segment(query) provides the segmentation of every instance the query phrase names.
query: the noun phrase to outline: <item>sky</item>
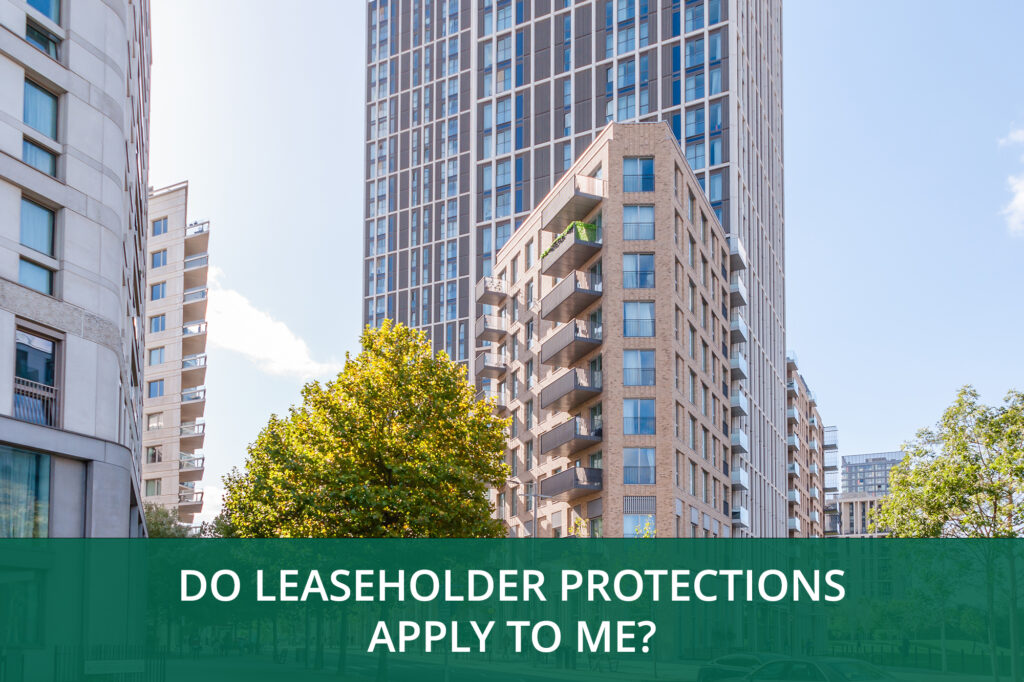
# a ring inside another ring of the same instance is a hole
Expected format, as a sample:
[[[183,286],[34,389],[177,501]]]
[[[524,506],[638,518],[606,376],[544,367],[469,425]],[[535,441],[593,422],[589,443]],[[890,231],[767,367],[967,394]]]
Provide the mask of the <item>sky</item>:
[[[816,394],[823,422],[839,426],[840,451],[845,454],[891,450],[937,420],[962,384],[973,384],[991,404],[1015,387],[1024,390],[1024,308],[1024,86],[1024,2],[992,2],[965,16],[962,2],[786,0],[783,16],[787,346],[797,353],[801,372]],[[334,377],[349,351],[357,351],[361,323],[365,35],[363,0],[309,0],[300,12],[282,11],[278,0],[152,0],[153,59],[150,144],[150,185],[157,188],[189,180],[189,220],[210,219],[211,280],[204,519],[218,512],[222,474],[244,463],[247,448],[272,413],[286,413],[306,381]],[[984,33],[965,32],[965,21],[985,15]]]

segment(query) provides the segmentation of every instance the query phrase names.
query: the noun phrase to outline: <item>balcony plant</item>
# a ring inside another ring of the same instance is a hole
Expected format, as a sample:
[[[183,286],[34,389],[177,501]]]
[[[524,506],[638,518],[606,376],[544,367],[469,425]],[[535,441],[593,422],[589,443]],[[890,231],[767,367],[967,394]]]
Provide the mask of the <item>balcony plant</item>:
[[[555,249],[574,231],[578,239],[582,241],[595,242],[599,241],[599,230],[596,224],[579,221],[573,221],[557,236],[549,246],[541,255],[541,260]]]

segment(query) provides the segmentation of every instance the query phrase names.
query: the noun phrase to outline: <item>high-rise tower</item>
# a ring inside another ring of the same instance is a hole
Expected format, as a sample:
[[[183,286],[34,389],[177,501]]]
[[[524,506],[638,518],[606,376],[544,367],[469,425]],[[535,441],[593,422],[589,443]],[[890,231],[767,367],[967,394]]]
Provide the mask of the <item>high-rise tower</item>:
[[[733,417],[730,429],[749,438],[750,490],[732,492],[750,511],[750,529],[737,528],[737,534],[784,537],[787,533],[785,341],[781,0],[477,0],[368,0],[365,268],[365,323],[374,324],[387,317],[428,330],[436,347],[463,361],[474,353],[473,319],[489,310],[473,301],[473,286],[491,272],[496,252],[608,121],[668,121],[725,231],[744,245],[750,266],[741,273],[749,298],[744,320],[750,334],[737,351],[747,371],[738,388],[750,396],[750,411]]]

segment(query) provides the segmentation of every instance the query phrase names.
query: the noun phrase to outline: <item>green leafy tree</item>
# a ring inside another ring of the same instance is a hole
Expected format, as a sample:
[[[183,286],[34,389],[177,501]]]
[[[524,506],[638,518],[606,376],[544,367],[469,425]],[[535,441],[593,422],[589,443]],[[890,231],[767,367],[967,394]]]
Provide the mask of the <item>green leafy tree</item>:
[[[916,439],[904,445],[905,459],[890,471],[890,492],[882,501],[871,521],[871,530],[902,538],[1017,538],[1024,535],[1024,394],[1014,391],[1008,392],[1003,405],[994,407],[980,404],[978,392],[965,385],[934,428],[919,430]],[[994,678],[998,679],[994,583],[999,572],[999,560],[1005,558],[1008,565],[1008,599],[1010,611],[1011,679],[1020,680],[1017,650],[1017,585],[1015,548],[984,544],[974,546],[987,575],[989,619],[989,643]]]
[[[467,382],[465,368],[451,361],[443,351],[434,355],[424,333],[387,322],[379,329],[366,328],[361,338],[362,351],[357,357],[346,356],[344,369],[333,382],[311,382],[303,388],[301,406],[291,408],[287,417],[273,416],[249,448],[245,467],[225,475],[225,523],[236,537],[504,537],[504,524],[493,518],[487,489],[503,482],[509,474],[503,459],[507,421],[495,416],[492,403],[475,401],[474,388]]]
[[[149,538],[187,538],[193,536],[191,528],[181,523],[176,509],[172,509],[156,505],[152,503],[144,503],[144,511]]]

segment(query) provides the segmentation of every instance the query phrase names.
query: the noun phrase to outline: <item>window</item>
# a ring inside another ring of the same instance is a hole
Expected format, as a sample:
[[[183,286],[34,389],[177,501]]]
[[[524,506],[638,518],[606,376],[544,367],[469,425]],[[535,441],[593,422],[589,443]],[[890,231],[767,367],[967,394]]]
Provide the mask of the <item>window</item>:
[[[656,526],[654,514],[623,514],[623,537],[630,538],[641,538],[654,536]]]
[[[685,83],[685,100],[687,102],[704,97],[704,73],[700,72],[687,76]]]
[[[623,254],[623,287],[629,289],[654,287],[654,253],[642,253],[638,254]]]
[[[152,430],[159,429],[163,427],[163,416],[162,412],[160,413],[154,413],[147,415],[147,430]]]
[[[21,329],[17,329],[15,335],[15,346],[14,417],[19,420],[46,426],[59,426],[59,420],[56,381],[56,342]]]
[[[148,382],[148,397],[151,398],[162,397],[164,394],[164,380],[162,379]]]
[[[25,80],[24,87],[23,119],[26,124],[43,134],[53,139],[57,139],[57,123],[58,97],[29,80]]]
[[[167,262],[167,253],[166,249],[152,253],[152,267],[154,268],[166,266]]]
[[[22,258],[19,263],[19,283],[27,287],[47,295],[53,295],[53,272],[46,268],[31,261]]]
[[[48,516],[50,492],[50,459],[47,455],[0,444],[0,490],[4,491],[4,523],[0,524],[0,538],[42,538],[48,536]]]
[[[145,496],[157,496],[161,495],[161,479],[145,479]]]
[[[28,5],[41,13],[55,23],[60,24],[60,0],[28,0]]]
[[[645,192],[654,191],[654,158],[625,157],[623,161],[624,185],[624,192]]]
[[[52,257],[54,253],[54,212],[29,200],[23,198],[21,202],[20,227],[20,238],[21,244],[34,250]]]
[[[146,453],[146,463],[151,464],[162,462],[162,450],[161,446],[148,446]]]
[[[628,386],[655,386],[655,350],[625,350],[623,366],[624,378],[623,385]]]
[[[654,336],[654,301],[625,301],[624,306],[624,336],[629,337],[649,337]]]
[[[705,129],[705,112],[703,108],[687,109],[686,116],[686,122],[685,135],[687,138],[703,134]],[[722,105],[718,102],[718,110],[720,115]]]
[[[150,332],[155,333],[164,331],[166,326],[166,318],[164,314],[150,317]]]
[[[159,236],[167,233],[168,229],[167,224],[167,218],[163,218],[153,221],[152,236]]]
[[[150,349],[149,354],[149,365],[156,365],[164,363],[165,353],[165,347],[160,347],[158,348]]]
[[[27,139],[23,139],[23,161],[34,168],[51,176],[56,176],[56,156],[48,150]]]
[[[703,4],[687,5],[685,12],[685,20],[684,29],[687,33],[704,27],[704,8]]]
[[[643,485],[651,485],[655,483],[655,448],[624,448],[624,484]]]
[[[151,285],[151,301],[156,301],[165,298],[166,294],[166,282],[162,282],[155,284]]]
[[[60,44],[60,39],[52,33],[27,20],[26,25],[26,41],[55,60],[59,58],[58,48]]]
[[[702,170],[705,166],[705,143],[701,140],[686,145],[686,158],[688,163],[693,170]]]
[[[654,239],[654,206],[630,206],[623,206],[623,239],[628,240],[647,240]]]
[[[655,418],[655,399],[624,399],[623,404],[624,428],[624,435],[651,435],[656,433]]]

